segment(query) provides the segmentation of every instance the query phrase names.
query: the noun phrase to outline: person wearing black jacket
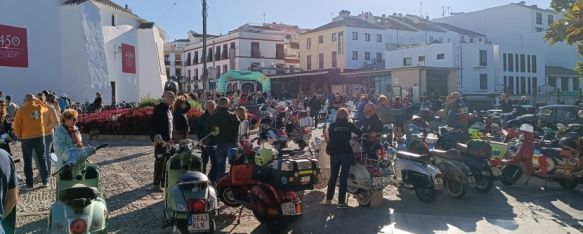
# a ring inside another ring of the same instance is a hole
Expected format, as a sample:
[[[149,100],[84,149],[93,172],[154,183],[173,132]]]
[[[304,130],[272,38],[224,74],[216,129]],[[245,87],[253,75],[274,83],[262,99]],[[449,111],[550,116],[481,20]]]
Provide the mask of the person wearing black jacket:
[[[339,172],[340,172],[338,208],[340,209],[347,208],[346,201],[347,182],[350,168],[354,159],[354,154],[350,142],[353,133],[359,136],[363,133],[353,124],[348,121],[348,111],[344,108],[339,108],[336,114],[335,120],[328,128],[328,143],[327,150],[330,155],[331,171],[331,175],[328,184],[326,199],[326,204],[329,205],[333,199]]]
[[[164,99],[155,108],[151,117],[150,124],[150,137],[155,148],[154,177],[152,189],[156,191],[162,191],[161,186],[165,185],[164,184],[163,176],[165,157],[158,157],[164,150],[164,144],[158,141],[169,142],[172,140],[173,122],[172,106],[174,105],[175,99],[175,94],[169,91],[165,91],[162,97]]]
[[[230,104],[229,99],[223,97],[218,100],[218,107],[213,115],[208,118],[209,131],[218,128],[220,133],[214,137],[214,140],[217,148],[215,152],[215,163],[211,162],[211,169],[209,173],[209,178],[214,184],[220,175],[224,174],[226,166],[226,160],[229,149],[235,148],[238,138],[238,133],[240,121],[237,116],[228,109]]]
[[[210,116],[214,113],[216,105],[215,101],[209,100],[206,104],[205,112],[198,118],[197,123],[197,131],[196,131],[198,139],[200,140],[205,137],[210,133],[208,125],[208,120]],[[211,158],[211,165],[216,164],[215,159],[215,145],[212,134],[211,136],[209,136],[202,142],[204,146],[202,149],[201,157],[203,162],[203,173],[207,174],[206,173],[209,160]]]
[[[191,106],[186,96],[179,96],[174,106],[173,115],[173,127],[174,125],[173,134],[173,140],[180,140],[188,138],[188,134],[190,133],[190,128],[187,113],[191,110]]]
[[[314,128],[317,128],[318,124],[318,120],[319,112],[321,111],[322,107],[322,102],[320,98],[315,94],[313,94],[313,95],[310,100],[309,99],[308,105],[310,109],[310,116],[313,118],[314,122]]]
[[[371,151],[374,151],[375,147],[377,144],[377,139],[383,132],[383,124],[378,115],[376,111],[375,104],[369,103],[364,107],[364,111],[365,119],[362,125],[361,129],[366,138],[363,142],[363,148],[365,152],[372,153]]]

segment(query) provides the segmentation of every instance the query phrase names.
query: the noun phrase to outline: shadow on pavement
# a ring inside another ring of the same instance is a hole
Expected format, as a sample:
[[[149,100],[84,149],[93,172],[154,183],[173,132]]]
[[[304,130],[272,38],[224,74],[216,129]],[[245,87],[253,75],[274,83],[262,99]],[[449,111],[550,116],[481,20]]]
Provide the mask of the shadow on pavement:
[[[20,234],[27,233],[47,233],[47,219],[48,215],[46,215],[42,217],[44,218],[31,222],[27,223],[26,224],[16,228],[15,234],[16,233]],[[24,217],[19,217],[22,218]]]
[[[107,165],[115,163],[117,163],[134,159],[144,156],[152,156],[153,154],[153,150],[148,150],[150,151],[129,155],[119,158],[108,160],[103,161],[96,163],[95,164],[101,167]]]
[[[171,233],[171,227],[167,227],[166,229],[162,229],[163,206],[163,202],[161,201],[153,204],[143,205],[138,209],[134,209],[134,211],[114,216],[109,219],[108,233]]]
[[[151,190],[149,185],[144,185],[144,186],[134,189],[123,192],[110,197],[105,198],[107,203],[107,205],[109,212],[114,212],[121,209],[125,206],[129,205],[133,202],[137,201],[145,197],[150,195]]]

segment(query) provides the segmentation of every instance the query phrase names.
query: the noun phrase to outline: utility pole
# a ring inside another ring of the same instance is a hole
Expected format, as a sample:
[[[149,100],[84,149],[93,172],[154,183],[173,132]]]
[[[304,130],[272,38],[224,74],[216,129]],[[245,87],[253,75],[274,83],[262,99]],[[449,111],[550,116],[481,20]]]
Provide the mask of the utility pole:
[[[207,22],[206,22],[208,14],[207,13],[207,0],[202,0],[202,12],[203,32],[203,48],[202,52],[203,62],[203,76],[202,74],[203,82],[203,89],[208,88],[208,80],[207,61],[207,57],[208,59],[207,52],[207,26]]]

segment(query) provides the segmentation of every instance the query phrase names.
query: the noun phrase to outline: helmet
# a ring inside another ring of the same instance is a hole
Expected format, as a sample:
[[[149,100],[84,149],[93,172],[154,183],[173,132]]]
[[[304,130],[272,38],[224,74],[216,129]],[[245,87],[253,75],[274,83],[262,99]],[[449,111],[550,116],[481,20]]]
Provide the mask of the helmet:
[[[239,153],[239,149],[237,148],[232,148],[230,149],[229,149],[227,153],[227,157],[229,161],[230,162],[234,162],[238,157]]]
[[[267,148],[262,148],[258,150],[258,155],[256,155],[255,160],[255,164],[259,166],[264,166],[268,164],[269,162],[273,160],[274,156],[275,153],[273,149]]]
[[[429,122],[435,119],[435,113],[432,111],[427,109],[419,112],[419,117],[428,122]]]
[[[559,140],[559,147],[562,147],[560,148],[572,151],[576,151],[577,147],[577,145],[576,138],[566,137],[564,137]]]
[[[473,128],[469,128],[468,131],[469,134],[471,139],[481,139],[482,137],[482,135],[479,129]]]
[[[424,129],[428,127],[428,125],[426,121],[420,117],[418,116],[414,116],[411,122],[411,123],[415,125],[419,128]]]

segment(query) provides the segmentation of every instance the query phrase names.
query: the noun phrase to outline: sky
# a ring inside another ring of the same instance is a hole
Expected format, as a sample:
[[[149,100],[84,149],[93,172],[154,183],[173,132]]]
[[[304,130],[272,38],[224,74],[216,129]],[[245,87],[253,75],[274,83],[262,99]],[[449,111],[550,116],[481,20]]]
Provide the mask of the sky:
[[[337,15],[339,11],[344,9],[349,10],[353,16],[364,11],[369,11],[376,15],[398,13],[428,16],[432,18],[442,17],[444,7],[447,16],[449,6],[451,12],[468,12],[521,1],[499,0],[426,0],[422,1],[414,0],[208,0],[208,14],[207,27],[208,33],[214,35],[225,34],[229,31],[247,23],[256,24],[269,23],[273,22],[297,25],[303,28],[315,28],[330,22],[333,17]],[[202,34],[202,0],[111,0],[122,6],[129,5],[132,11],[148,21],[153,21],[167,33],[169,42],[175,39],[185,38],[189,29]],[[537,5],[544,9],[549,8],[551,0],[526,0],[527,5]]]

